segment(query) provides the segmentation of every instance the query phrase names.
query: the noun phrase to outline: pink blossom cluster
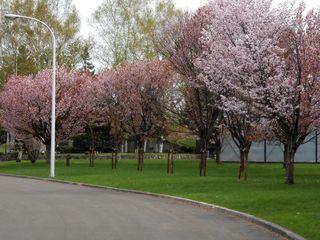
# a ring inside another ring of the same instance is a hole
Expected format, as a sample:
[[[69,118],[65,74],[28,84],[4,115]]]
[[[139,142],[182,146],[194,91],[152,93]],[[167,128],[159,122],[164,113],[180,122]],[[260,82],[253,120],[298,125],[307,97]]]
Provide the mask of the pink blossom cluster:
[[[293,182],[293,168],[294,156],[299,146],[305,142],[307,137],[315,128],[319,127],[320,109],[319,105],[320,97],[320,12],[315,10],[306,11],[304,3],[295,8],[292,3],[273,7],[272,0],[243,0],[239,1],[227,0],[213,0],[208,3],[206,15],[210,22],[203,29],[200,41],[203,47],[202,55],[196,60],[195,65],[200,69],[198,78],[206,84],[211,91],[221,96],[221,107],[232,121],[240,116],[246,116],[242,119],[249,124],[258,125],[255,130],[270,137],[270,131],[273,137],[284,144],[285,160],[287,168],[287,183]]]
[[[39,140],[44,144],[50,145],[51,121],[51,102],[52,70],[44,70],[33,76],[10,76],[0,94],[0,100],[1,106],[0,110],[1,124],[8,132],[15,134],[19,139],[23,139],[32,137]],[[68,71],[59,67],[57,72],[56,111],[56,135],[57,141],[65,140],[82,132],[84,125],[86,119],[91,110],[91,103],[93,103],[85,90],[91,85],[92,78],[87,73],[81,74],[75,71]]]
[[[320,13],[313,10],[306,13],[304,4],[299,5],[297,9],[292,10],[292,6],[272,7],[272,0],[258,0],[254,1],[248,0],[239,1],[223,0],[214,0],[209,3],[210,10],[206,17],[211,19],[210,23],[203,31],[201,39],[204,49],[201,57],[197,59],[197,65],[202,71],[199,76],[211,90],[221,95],[223,109],[241,114],[253,113],[266,118],[273,122],[274,130],[282,142],[286,142],[289,133],[296,131],[297,135],[303,138],[319,125],[319,101],[320,63],[319,59],[320,53]]]
[[[125,63],[111,70],[106,70],[102,72],[97,76],[98,80],[97,82],[99,87],[97,91],[96,100],[97,105],[105,115],[112,127],[115,134],[119,134],[121,130],[136,139],[140,145],[146,138],[151,137],[164,130],[165,122],[161,107],[166,93],[170,87],[172,74],[168,64],[164,61],[153,59],[150,60],[142,60],[131,63]]]

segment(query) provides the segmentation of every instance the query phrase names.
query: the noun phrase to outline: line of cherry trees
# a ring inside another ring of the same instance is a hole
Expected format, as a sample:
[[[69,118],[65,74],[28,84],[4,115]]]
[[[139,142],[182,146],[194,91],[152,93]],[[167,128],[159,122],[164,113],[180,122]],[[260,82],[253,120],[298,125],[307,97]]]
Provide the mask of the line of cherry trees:
[[[240,162],[239,177],[247,175],[248,157],[252,141],[262,139],[279,140],[284,146],[285,180],[287,184],[294,184],[294,156],[300,145],[308,141],[307,136],[319,126],[320,48],[320,12],[314,10],[306,11],[304,2],[295,7],[292,1],[280,6],[272,7],[272,0],[245,0],[241,1],[223,0],[213,0],[194,14],[174,22],[170,26],[157,36],[157,45],[159,50],[171,64],[175,71],[184,77],[184,102],[187,106],[184,111],[189,127],[194,130],[202,141],[202,147],[204,150],[211,139],[219,145],[220,131],[221,127],[227,128],[232,138],[240,151]]]
[[[153,35],[155,47],[161,57],[157,59],[148,59],[124,63],[112,69],[106,69],[94,76],[86,72],[68,71],[61,68],[57,74],[57,141],[66,140],[94,126],[110,125],[114,139],[115,149],[120,144],[121,138],[128,135],[135,139],[138,145],[138,171],[143,169],[143,143],[147,138],[167,135],[178,126],[184,126],[200,139],[201,147],[203,153],[211,142],[216,146],[216,155],[219,160],[221,145],[221,140],[226,130],[238,147],[240,154],[239,178],[247,178],[248,156],[252,142],[260,139],[279,140],[284,146],[285,180],[287,184],[294,184],[294,157],[299,146],[307,141],[307,136],[315,129],[319,127],[320,111],[320,12],[314,10],[306,11],[304,3],[296,7],[289,3],[274,8],[270,0],[213,0],[193,14],[187,14],[168,23],[164,29],[155,29]],[[0,94],[1,126],[21,139],[36,139],[50,148],[50,70],[44,70],[33,76],[10,76]],[[200,168],[201,175],[206,173],[206,155],[201,153]]]

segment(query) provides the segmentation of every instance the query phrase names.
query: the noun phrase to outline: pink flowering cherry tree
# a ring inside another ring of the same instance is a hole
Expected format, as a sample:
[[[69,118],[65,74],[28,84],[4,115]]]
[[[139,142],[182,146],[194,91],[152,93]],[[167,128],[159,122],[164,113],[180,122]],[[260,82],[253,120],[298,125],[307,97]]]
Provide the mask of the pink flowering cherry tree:
[[[84,73],[88,78],[84,84],[81,91],[79,93],[79,97],[85,101],[86,108],[85,112],[86,116],[84,118],[84,130],[89,136],[90,141],[89,152],[89,166],[93,168],[95,164],[96,152],[96,141],[97,137],[96,134],[97,128],[104,127],[104,117],[105,115],[100,106],[97,105],[96,101],[98,92],[101,88],[99,80],[97,77],[88,71],[84,71]]]
[[[254,103],[255,100],[251,97],[255,89],[257,80],[266,79],[275,75],[274,70],[275,65],[278,63],[276,43],[278,39],[280,30],[283,25],[283,17],[282,12],[272,9],[271,4],[272,1],[266,0],[258,0],[254,1],[248,0],[237,1],[229,0],[213,0],[208,3],[207,19],[211,19],[202,32],[202,42],[204,51],[195,64],[202,69],[199,76],[207,85],[211,91],[220,96],[220,106],[223,110],[225,116],[224,120],[233,140],[239,149],[240,153],[240,157],[239,180],[243,174],[245,180],[247,176],[248,156],[252,141],[258,139],[260,134],[258,130],[261,129],[261,114],[258,113]]]
[[[248,1],[214,0],[209,3],[212,8],[211,17],[211,23],[207,30],[203,31],[203,43],[207,49],[197,63],[204,71],[203,79],[213,91],[221,92],[226,112],[234,111],[234,117],[242,115],[263,118],[263,123],[273,133],[267,133],[266,128],[262,132],[268,136],[272,135],[284,145],[284,160],[286,168],[285,180],[287,184],[294,184],[294,156],[300,145],[308,141],[307,137],[319,124],[319,79],[320,67],[319,58],[320,52],[319,43],[320,22],[319,12],[312,10],[306,14],[303,3],[295,11],[288,5],[272,8],[271,1],[266,0]],[[253,128],[251,132],[256,135],[257,130]],[[258,130],[265,127],[258,126]],[[242,137],[243,131],[239,131]]]
[[[11,76],[5,84],[3,89],[0,94],[1,110],[0,108],[1,118],[1,124],[7,132],[13,133],[20,139],[33,137],[41,142],[46,146],[47,160],[50,152],[50,134],[51,130],[50,126],[51,100],[51,70],[44,70],[33,76]],[[87,84],[91,77],[86,74],[80,74],[75,71],[68,71],[61,68],[57,71],[56,119],[56,139],[58,143],[76,135],[83,131],[84,123],[88,113],[91,107],[81,93]]]
[[[166,92],[170,86],[171,75],[171,71],[167,63],[163,61],[155,59],[149,60],[142,60],[131,63],[125,63],[117,67],[111,78],[107,78],[107,87],[111,92],[113,103],[117,110],[118,118],[114,119],[121,125],[121,129],[136,140],[138,147],[138,171],[142,171],[144,160],[143,161],[144,151],[143,146],[146,139],[150,137],[158,136],[164,131],[165,123],[165,119],[162,113],[162,104]]]
[[[199,138],[201,155],[199,167],[200,172],[200,176],[206,175],[207,157],[207,149],[210,143],[214,143],[216,150],[215,154],[218,163],[220,162],[221,142],[221,134],[222,110],[218,107],[220,96],[209,90],[206,84],[197,77],[203,71],[195,65],[195,60],[202,54],[203,48],[200,40],[203,28],[205,28],[209,21],[207,17],[209,8],[206,6],[201,8],[194,15],[186,14],[181,18],[171,23],[164,29],[159,31],[156,36],[156,45],[158,50],[168,61],[178,76],[176,77],[175,90],[171,94],[171,100],[167,106],[167,110],[170,120],[189,129],[195,135]]]
[[[262,80],[257,83],[256,93],[254,95],[258,106],[270,119],[273,132],[276,137],[284,146],[284,162],[286,170],[285,177],[286,184],[294,184],[294,165],[295,153],[301,145],[311,140],[309,137],[310,133],[319,127],[320,111],[320,12],[314,10],[306,11],[304,4],[301,4],[291,13],[285,29],[281,34],[280,40],[278,45],[281,50],[278,55],[281,60],[281,64],[278,63],[274,71],[278,73],[274,77]]]
[[[112,69],[106,69],[98,74],[96,83],[95,106],[98,110],[101,123],[105,126],[109,126],[113,137],[112,167],[112,169],[116,169],[118,160],[118,149],[121,142],[123,133],[122,128],[124,120],[125,121],[123,113],[122,105],[119,98],[117,97],[117,93],[116,89],[117,83],[116,84],[117,79],[115,73],[116,71]]]

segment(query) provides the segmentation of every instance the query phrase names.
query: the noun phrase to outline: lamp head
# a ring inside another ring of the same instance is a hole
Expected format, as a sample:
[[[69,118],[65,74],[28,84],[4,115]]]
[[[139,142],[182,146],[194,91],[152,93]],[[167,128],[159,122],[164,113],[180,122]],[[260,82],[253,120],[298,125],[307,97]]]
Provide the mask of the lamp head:
[[[20,17],[18,16],[20,15],[12,14],[5,14],[4,17],[9,20],[14,20]]]

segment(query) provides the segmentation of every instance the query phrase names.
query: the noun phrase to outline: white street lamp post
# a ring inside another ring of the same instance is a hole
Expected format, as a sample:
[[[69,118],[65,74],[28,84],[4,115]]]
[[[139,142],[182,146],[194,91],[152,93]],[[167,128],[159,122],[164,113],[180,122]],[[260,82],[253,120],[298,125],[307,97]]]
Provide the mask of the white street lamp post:
[[[53,43],[52,48],[53,53],[52,68],[52,96],[51,117],[51,133],[50,164],[50,177],[54,178],[55,176],[55,116],[56,94],[56,40],[55,35],[52,29],[45,23],[38,19],[32,17],[16,15],[17,14],[7,14],[6,13],[5,18],[12,20],[19,18],[35,21],[43,25],[50,31],[52,38]]]

